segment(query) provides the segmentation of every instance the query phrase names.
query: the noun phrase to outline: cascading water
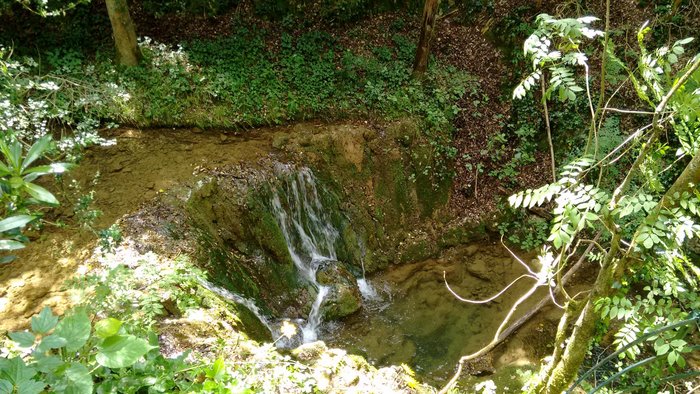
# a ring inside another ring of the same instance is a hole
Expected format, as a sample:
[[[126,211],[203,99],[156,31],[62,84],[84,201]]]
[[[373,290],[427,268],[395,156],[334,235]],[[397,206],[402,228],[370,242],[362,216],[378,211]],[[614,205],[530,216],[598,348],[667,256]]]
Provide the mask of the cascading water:
[[[242,305],[252,312],[259,320],[270,332],[271,334],[275,334],[276,331],[270,323],[269,319],[264,315],[262,313],[256,304],[251,300],[230,291],[222,287],[217,286],[205,280],[199,280],[203,287],[215,293],[221,297],[234,303]]]
[[[316,180],[310,169],[304,168],[286,177],[282,186],[275,191],[271,201],[273,212],[282,231],[292,260],[302,274],[318,291],[306,324],[302,329],[304,343],[314,341],[318,338],[318,329],[322,321],[321,308],[324,299],[328,293],[328,287],[320,285],[316,278],[316,272],[323,262],[336,259],[335,244],[339,234],[332,224],[321,202],[316,184]]]
[[[379,294],[377,292],[370,282],[366,279],[366,275],[364,261],[364,257],[366,253],[365,245],[360,238],[358,241],[358,247],[361,253],[362,278],[357,279],[357,285],[362,297],[366,301],[375,301],[380,300]]]

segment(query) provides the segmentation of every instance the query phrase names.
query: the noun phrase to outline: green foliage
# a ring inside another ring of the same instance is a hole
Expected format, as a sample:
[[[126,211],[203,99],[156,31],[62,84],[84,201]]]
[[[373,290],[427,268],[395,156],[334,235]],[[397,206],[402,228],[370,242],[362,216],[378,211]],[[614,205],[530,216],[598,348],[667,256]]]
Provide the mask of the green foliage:
[[[111,81],[99,81],[95,78],[106,70],[96,70],[94,65],[86,65],[76,51],[58,51],[47,54],[48,61],[52,63],[52,72],[41,74],[39,64],[31,58],[18,59],[11,57],[11,51],[0,45],[0,129],[7,144],[11,144],[14,139],[28,146],[47,135],[51,126],[63,126],[63,131],[53,147],[52,152],[55,156],[66,156],[69,162],[73,161],[83,148],[96,144],[106,144],[110,142],[100,137],[97,132],[101,125],[99,119],[106,118],[122,108],[121,103],[128,98],[126,93]]]
[[[555,90],[558,98],[562,102],[576,100],[576,94],[585,90],[575,82],[575,72],[573,67],[582,66],[587,69],[588,57],[579,49],[585,38],[592,39],[604,33],[593,29],[589,25],[598,19],[594,17],[583,17],[575,19],[556,19],[546,14],[542,14],[537,17],[537,30],[524,43],[524,53],[532,62],[532,71],[514,90],[513,97],[517,99],[523,98],[530,89],[537,85],[545,70],[550,73],[548,86],[545,95],[548,100]]]
[[[184,126],[244,128],[318,118],[328,120],[378,118],[382,120],[391,120],[409,116],[422,120],[427,143],[439,160],[431,165],[439,180],[451,176],[450,164],[456,153],[452,143],[452,120],[459,110],[456,102],[477,84],[473,79],[454,68],[438,64],[430,69],[422,82],[411,77],[411,62],[415,46],[405,37],[399,34],[393,36],[394,46],[375,48],[372,55],[354,53],[340,45],[334,36],[320,31],[314,31],[295,36],[283,32],[278,40],[279,51],[271,51],[268,32],[255,28],[240,28],[231,36],[208,41],[193,41],[175,49],[146,39],[141,44],[146,59],[143,67],[130,68],[119,74],[104,72],[111,84],[122,87],[126,100],[113,117],[117,120],[144,126]],[[97,68],[109,69],[109,65],[101,64]]]
[[[109,71],[110,65],[101,63],[96,66],[107,79],[104,83],[122,87],[126,101],[118,106],[119,112],[108,116],[116,120],[146,126],[252,127],[313,118],[332,119],[378,117],[384,119],[395,119],[409,114],[425,119],[429,131],[449,129],[450,121],[459,109],[455,103],[465,92],[466,85],[474,83],[468,76],[452,68],[439,65],[432,68],[422,83],[411,78],[410,57],[415,47],[401,35],[394,35],[395,46],[376,48],[373,55],[359,55],[338,44],[333,36],[317,30],[294,37],[284,32],[273,46],[279,46],[279,51],[270,50],[270,39],[266,30],[241,28],[232,35],[208,41],[193,41],[175,49],[146,39],[141,44],[146,59],[143,67],[130,68],[119,74]]]
[[[240,2],[236,0],[169,0],[163,1],[147,0],[142,2],[143,10],[157,17],[173,13],[178,13],[208,16],[215,16],[223,13]]]
[[[700,272],[684,250],[687,240],[700,236],[700,226],[697,221],[700,196],[691,184],[688,190],[671,195],[668,191],[670,184],[677,185],[678,170],[673,177],[664,177],[663,173],[679,161],[666,157],[678,146],[677,156],[696,155],[693,146],[697,129],[693,123],[698,115],[697,76],[693,74],[665,105],[665,98],[691,63],[684,64],[680,58],[690,40],[679,40],[670,46],[648,51],[644,45],[644,36],[650,31],[644,27],[638,36],[641,52],[638,69],[632,71],[611,55],[629,75],[640,101],[654,110],[652,124],[639,130],[642,150],[631,149],[627,146],[633,138],[623,138],[620,132],[620,122],[617,116],[600,119],[596,150],[604,155],[603,160],[590,156],[583,156],[565,165],[558,181],[534,190],[527,190],[509,197],[509,203],[514,207],[528,208],[552,203],[554,217],[549,238],[552,248],[545,247],[540,258],[555,262],[556,269],[561,270],[583,242],[589,243],[599,251],[588,258],[597,262],[612,276],[599,276],[594,288],[604,296],[592,300],[606,327],[613,330],[612,344],[621,352],[621,360],[607,376],[620,372],[624,373],[623,384],[636,389],[659,390],[662,378],[683,371],[686,365],[683,353],[692,350],[686,339],[688,329],[681,327],[650,339],[650,343],[641,343],[643,334],[686,318],[698,311],[697,286]],[[550,52],[550,38],[535,36],[529,46],[534,61],[535,74],[539,71],[537,67],[567,56]],[[643,371],[645,379],[639,379],[639,372],[625,368],[639,358],[655,354],[664,360],[647,359],[652,368]],[[656,139],[667,125],[676,130],[687,118],[690,124],[680,129],[678,141],[673,138],[660,142]],[[613,164],[615,171],[632,171],[601,183],[604,168]],[[576,62],[565,63],[583,65],[589,75],[585,57],[581,58],[576,42],[570,49]],[[515,97],[523,96],[538,76],[533,74],[516,91]],[[564,86],[566,75],[550,68],[553,78],[560,77],[553,85]],[[575,94],[560,93],[560,98],[574,98],[577,91],[564,87]],[[624,156],[631,152],[644,155],[625,160]],[[643,134],[652,125],[652,142],[648,142],[649,134]],[[557,367],[571,361],[561,358]],[[562,38],[570,33],[563,29],[559,33]],[[567,20],[557,30],[574,22]],[[596,239],[590,241],[590,235],[596,233]],[[661,125],[657,120],[666,117]]]
[[[0,222],[0,250],[14,250],[23,248],[26,241],[20,229],[40,216],[38,208],[58,205],[58,201],[52,193],[34,182],[39,177],[51,174],[61,174],[70,168],[70,164],[64,163],[53,163],[49,165],[32,165],[38,160],[43,159],[51,148],[52,140],[50,136],[41,137],[25,151],[20,141],[16,139],[12,129],[0,139],[0,200],[2,207],[0,212],[3,218]],[[3,258],[0,262],[8,262],[12,260],[12,256]]]
[[[121,328],[121,322],[115,319],[107,319],[99,321],[95,325],[98,329],[93,333],[91,321],[85,311],[78,309],[71,312],[60,319],[52,313],[49,308],[45,308],[40,314],[32,318],[32,331],[10,333],[9,337],[21,348],[31,353],[26,360],[19,356],[0,359],[0,386],[10,392],[38,393],[46,390],[60,392],[89,393],[111,387],[119,383],[123,384],[122,389],[129,386],[144,387],[144,383],[129,382],[123,381],[119,369],[132,367],[151,351],[158,348],[147,341],[128,334],[127,330]]]
[[[206,275],[183,258],[170,260],[149,252],[128,267],[120,264],[124,257],[118,253],[103,256],[106,266],[98,267],[88,275],[74,279],[72,286],[83,291],[82,308],[63,331],[75,332],[75,348],[82,343],[86,333],[91,333],[78,352],[69,352],[66,348],[70,342],[59,341],[49,355],[67,358],[70,362],[83,365],[88,371],[95,392],[191,392],[214,393],[245,392],[268,392],[283,388],[294,388],[294,392],[313,392],[316,382],[308,367],[276,352],[273,344],[259,345],[250,342],[236,330],[232,331],[229,325],[238,325],[238,319],[228,308],[228,304],[201,285]],[[211,358],[187,351],[176,357],[166,356],[158,350],[158,335],[153,331],[164,318],[173,315],[196,324],[204,316],[202,323],[214,333],[222,332],[235,338],[227,342],[221,341],[207,345],[206,354],[214,354]],[[32,320],[32,336],[45,339],[54,336],[62,322],[45,310]],[[34,351],[23,359],[31,367],[37,364]],[[12,341],[29,343],[29,335],[13,335]],[[288,324],[282,328],[282,335],[293,335],[294,327]],[[86,314],[94,317],[95,324],[90,328],[82,317]],[[27,354],[27,349],[17,349],[9,345],[9,352]],[[131,255],[136,251],[130,250],[126,254]],[[240,348],[242,341],[248,342]]]
[[[195,295],[200,283],[205,276],[204,272],[190,265],[184,258],[172,261],[168,270],[164,271],[156,263],[155,256],[147,255],[144,259],[135,263],[140,266],[138,275],[123,265],[118,265],[112,269],[96,272],[74,280],[71,286],[85,291],[86,297],[84,301],[89,312],[96,313],[108,313],[113,317],[123,321],[139,332],[146,333],[152,328],[158,319],[168,314],[163,305],[165,301],[172,302],[178,311],[184,312],[201,302],[201,296]]]
[[[340,24],[354,21],[369,14],[386,11],[392,11],[403,8],[418,9],[423,6],[422,2],[411,0],[405,2],[357,0],[324,0],[316,2],[309,2],[301,0],[257,0],[252,4],[256,14],[267,18],[285,21],[294,20],[299,23],[321,22],[325,24]]]
[[[516,216],[509,220],[498,223],[498,230],[501,236],[503,236],[512,244],[517,246],[524,251],[530,251],[535,250],[545,244],[550,232],[550,224],[545,220],[538,218],[529,217],[517,211]]]
[[[538,134],[536,129],[524,122],[518,122],[518,127],[513,132],[517,139],[515,141],[515,147],[512,152],[509,152],[508,145],[509,141],[504,132],[494,134],[488,142],[487,147],[492,160],[497,163],[501,163],[501,165],[490,172],[489,175],[497,177],[500,180],[513,180],[520,174],[520,169],[527,165],[535,162],[534,156],[537,146],[535,142],[535,138]],[[503,161],[511,153],[509,161]],[[513,128],[512,123],[506,127]]]
[[[236,387],[240,390],[246,390],[245,373],[240,366],[235,371],[220,358],[213,362],[194,363],[185,361],[187,353],[174,358],[166,358],[159,352],[157,336],[151,332],[146,334],[148,340],[131,334],[129,325],[113,318],[97,320],[93,326],[90,318],[81,308],[71,311],[60,319],[52,313],[49,308],[45,308],[40,314],[32,318],[32,331],[9,333],[12,344],[9,353],[21,353],[27,356],[9,354],[0,359],[0,393],[31,393],[50,392],[73,393],[114,392],[133,393],[145,390],[149,392],[191,392],[220,393],[229,392]]]
[[[65,15],[66,12],[81,4],[89,2],[89,0],[81,0],[71,1],[59,0],[50,2],[46,0],[0,0],[0,16],[5,11],[11,9],[13,5],[19,5],[25,8],[25,9],[42,17],[53,17],[61,15]]]

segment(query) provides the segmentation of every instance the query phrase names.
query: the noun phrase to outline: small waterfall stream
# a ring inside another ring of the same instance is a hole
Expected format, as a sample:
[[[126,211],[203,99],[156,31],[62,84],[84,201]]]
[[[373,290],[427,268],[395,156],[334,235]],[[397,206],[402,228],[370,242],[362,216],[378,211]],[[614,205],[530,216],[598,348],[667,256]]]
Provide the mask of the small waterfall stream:
[[[318,338],[318,329],[322,321],[321,308],[324,299],[328,293],[328,287],[320,285],[316,278],[316,272],[323,262],[336,259],[335,243],[339,235],[338,231],[333,227],[320,199],[314,175],[309,168],[303,168],[285,178],[283,186],[275,191],[271,201],[273,212],[284,235],[291,258],[306,280],[317,289],[317,294],[307,321],[302,330],[304,342],[312,342]]]
[[[265,327],[269,330],[271,334],[274,334],[276,330],[274,329],[269,320],[260,310],[256,304],[251,300],[240,295],[234,293],[222,287],[213,284],[205,280],[198,280],[203,287],[225,299],[244,306],[254,314]]]

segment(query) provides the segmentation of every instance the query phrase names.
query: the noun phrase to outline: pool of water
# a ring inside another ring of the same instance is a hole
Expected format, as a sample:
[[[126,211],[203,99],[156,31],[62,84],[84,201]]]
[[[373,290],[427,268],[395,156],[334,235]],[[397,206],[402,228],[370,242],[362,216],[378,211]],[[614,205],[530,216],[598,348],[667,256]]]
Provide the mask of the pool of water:
[[[500,244],[476,244],[448,250],[441,258],[392,267],[375,276],[368,278],[368,282],[376,292],[374,299],[366,301],[361,311],[339,322],[325,326],[322,337],[330,346],[342,348],[365,357],[378,366],[406,364],[413,368],[422,380],[437,385],[444,383],[450,378],[460,357],[476,351],[489,342],[511,306],[534,282],[530,279],[523,279],[495,301],[487,304],[475,305],[458,301],[446,288],[443,278],[443,271],[453,290],[465,298],[482,299],[490,297],[526,271]],[[516,319],[541,297],[538,292],[529,303],[524,304],[512,320]]]

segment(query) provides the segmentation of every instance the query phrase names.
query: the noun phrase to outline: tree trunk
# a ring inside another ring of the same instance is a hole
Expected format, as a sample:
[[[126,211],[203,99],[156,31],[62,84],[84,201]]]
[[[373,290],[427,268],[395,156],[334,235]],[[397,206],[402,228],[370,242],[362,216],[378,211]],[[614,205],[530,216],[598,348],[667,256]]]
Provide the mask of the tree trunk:
[[[439,0],[425,0],[420,36],[416,50],[416,54],[413,67],[414,74],[418,75],[423,74],[426,72],[432,43],[435,33],[437,18],[437,13],[439,4]]]
[[[117,53],[117,63],[126,66],[134,66],[138,64],[142,56],[138,46],[135,30],[135,27],[128,10],[127,0],[106,0],[107,9],[113,31],[113,36]]]

